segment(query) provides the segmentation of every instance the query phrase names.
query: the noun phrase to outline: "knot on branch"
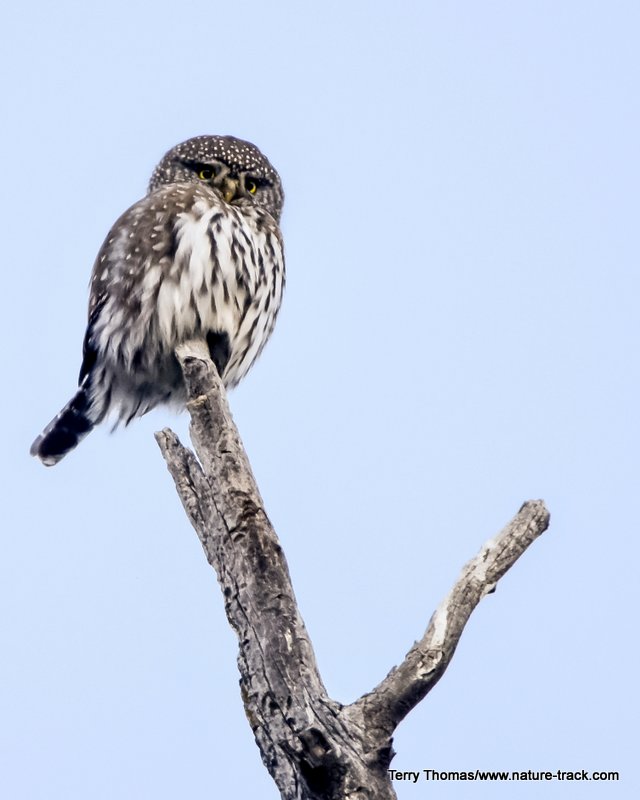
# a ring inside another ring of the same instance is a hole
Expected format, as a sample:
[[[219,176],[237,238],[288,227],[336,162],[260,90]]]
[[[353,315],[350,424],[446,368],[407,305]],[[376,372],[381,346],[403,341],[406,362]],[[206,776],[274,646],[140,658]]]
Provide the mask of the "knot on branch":
[[[321,800],[346,796],[341,790],[347,770],[345,765],[340,763],[339,757],[328,741],[324,734],[317,728],[309,728],[297,734],[298,746],[296,750],[288,743],[282,743],[283,747],[295,764],[305,783],[308,797]]]
[[[421,678],[426,678],[433,675],[443,664],[445,654],[442,649],[429,649],[424,655],[418,667]]]

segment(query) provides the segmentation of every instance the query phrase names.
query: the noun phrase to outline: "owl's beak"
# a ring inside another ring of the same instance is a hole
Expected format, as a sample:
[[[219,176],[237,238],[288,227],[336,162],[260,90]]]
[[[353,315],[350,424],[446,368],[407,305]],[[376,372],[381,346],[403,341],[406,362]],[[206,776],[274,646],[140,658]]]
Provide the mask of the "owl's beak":
[[[238,186],[238,181],[227,177],[225,177],[223,183],[222,190],[223,196],[226,202],[229,203],[232,201],[236,194]]]

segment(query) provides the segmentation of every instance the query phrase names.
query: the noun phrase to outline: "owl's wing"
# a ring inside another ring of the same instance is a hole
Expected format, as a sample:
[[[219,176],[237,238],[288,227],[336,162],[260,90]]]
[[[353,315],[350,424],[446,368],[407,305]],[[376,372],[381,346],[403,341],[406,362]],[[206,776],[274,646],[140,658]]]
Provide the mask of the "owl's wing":
[[[101,248],[94,264],[90,288],[89,319],[105,297],[117,296],[119,302],[133,314],[138,312],[140,280],[151,267],[171,267],[177,248],[177,235],[175,223],[179,214],[192,211],[196,203],[211,201],[210,191],[198,184],[178,183],[159,188],[144,197],[122,214],[112,227]]]

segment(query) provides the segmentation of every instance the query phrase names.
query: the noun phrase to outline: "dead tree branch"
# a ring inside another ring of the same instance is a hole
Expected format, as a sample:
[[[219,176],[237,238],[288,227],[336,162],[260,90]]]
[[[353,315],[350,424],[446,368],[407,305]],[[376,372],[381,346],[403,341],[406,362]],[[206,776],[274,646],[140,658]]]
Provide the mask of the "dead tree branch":
[[[191,436],[197,457],[180,443],[174,432],[166,429],[155,435],[187,514],[197,532],[209,562],[215,569],[223,594],[227,616],[238,637],[241,692],[245,710],[265,764],[285,800],[385,800],[396,797],[387,772],[393,754],[391,737],[398,723],[425,696],[443,674],[454,653],[467,620],[482,597],[489,592],[539,534],[548,528],[549,515],[542,501],[526,502],[512,521],[465,566],[456,584],[432,617],[424,636],[377,687],[347,707],[328,697],[303,620],[299,614],[285,557],[267,516],[240,437],[229,412],[225,391],[203,342],[187,342],[176,351],[187,384]]]

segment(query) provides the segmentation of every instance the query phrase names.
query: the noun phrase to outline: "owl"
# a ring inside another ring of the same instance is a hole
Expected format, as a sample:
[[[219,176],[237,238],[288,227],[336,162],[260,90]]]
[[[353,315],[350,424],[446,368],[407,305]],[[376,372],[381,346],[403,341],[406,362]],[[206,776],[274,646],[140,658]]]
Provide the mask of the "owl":
[[[229,136],[198,136],[176,146],[168,152],[154,169],[146,196],[126,211],[114,224],[96,258],[91,279],[88,319],[77,392],[34,442],[30,452],[48,466],[55,465],[108,415],[125,424],[160,404],[183,407],[187,395],[174,348],[187,339],[204,339],[224,385],[234,387],[252,366],[272,332],[282,300],[285,281],[283,242],[279,226],[284,196],[279,174],[254,144]]]

